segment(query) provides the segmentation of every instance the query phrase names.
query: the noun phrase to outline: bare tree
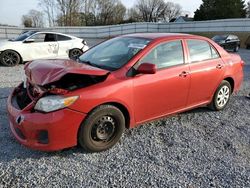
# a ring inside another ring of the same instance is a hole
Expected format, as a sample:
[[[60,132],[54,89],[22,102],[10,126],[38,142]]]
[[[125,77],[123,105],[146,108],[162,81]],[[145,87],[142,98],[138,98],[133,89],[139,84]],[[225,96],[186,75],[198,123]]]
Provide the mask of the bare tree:
[[[23,25],[26,27],[42,27],[44,26],[44,22],[43,13],[39,11],[35,10],[31,9],[27,15],[23,15],[22,20]]]
[[[60,14],[59,12],[59,17],[62,21],[62,25],[65,26],[73,26],[78,25],[79,18],[78,20],[78,18],[81,6],[79,5],[81,5],[79,0],[57,0],[57,4]]]
[[[122,23],[124,20],[126,13],[127,10],[125,6],[119,1],[115,6],[114,9],[113,14],[112,18],[113,16],[113,20],[111,24]]]
[[[166,3],[164,0],[137,0],[136,7],[140,16],[142,17],[143,21],[148,22],[156,22],[160,20],[165,20],[167,21],[174,16],[177,16],[181,14],[181,6],[177,4],[169,2]]]
[[[247,18],[250,18],[250,1],[248,2],[247,2],[246,15]]]
[[[46,14],[49,25],[49,27],[52,27],[56,25],[56,17],[57,5],[55,0],[39,0],[39,5],[43,10],[45,13]]]
[[[182,8],[179,4],[171,2],[167,2],[166,5],[166,10],[164,18],[165,20],[169,21],[174,18],[176,18],[182,14]]]

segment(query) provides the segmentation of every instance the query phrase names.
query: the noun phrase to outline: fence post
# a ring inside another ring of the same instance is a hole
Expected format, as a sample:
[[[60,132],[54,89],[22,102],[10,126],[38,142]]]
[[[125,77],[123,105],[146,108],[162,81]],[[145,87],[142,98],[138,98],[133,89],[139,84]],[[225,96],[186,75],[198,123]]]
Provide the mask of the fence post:
[[[6,29],[5,27],[5,36],[7,40],[8,38],[7,27]]]

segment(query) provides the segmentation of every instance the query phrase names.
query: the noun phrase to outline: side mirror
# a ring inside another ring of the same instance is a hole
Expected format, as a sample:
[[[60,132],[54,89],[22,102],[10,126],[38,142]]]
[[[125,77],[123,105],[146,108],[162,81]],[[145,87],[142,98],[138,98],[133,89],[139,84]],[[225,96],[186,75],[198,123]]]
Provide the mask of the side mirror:
[[[35,42],[35,39],[27,39],[23,42],[26,43],[31,43]]]
[[[137,72],[139,74],[155,74],[156,72],[156,65],[154,64],[148,63],[144,63],[142,64],[138,67]]]

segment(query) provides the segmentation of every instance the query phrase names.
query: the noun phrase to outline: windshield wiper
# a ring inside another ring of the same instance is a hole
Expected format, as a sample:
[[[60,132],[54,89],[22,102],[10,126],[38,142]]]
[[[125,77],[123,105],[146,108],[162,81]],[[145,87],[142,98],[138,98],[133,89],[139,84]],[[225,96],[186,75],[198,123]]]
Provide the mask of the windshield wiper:
[[[89,61],[83,61],[79,59],[77,60],[81,63],[82,63],[95,67],[100,69],[109,70],[111,69],[111,67],[103,66],[92,63]]]
[[[94,64],[93,64],[89,61],[81,61],[79,58],[78,60],[79,62],[92,66],[94,66]]]

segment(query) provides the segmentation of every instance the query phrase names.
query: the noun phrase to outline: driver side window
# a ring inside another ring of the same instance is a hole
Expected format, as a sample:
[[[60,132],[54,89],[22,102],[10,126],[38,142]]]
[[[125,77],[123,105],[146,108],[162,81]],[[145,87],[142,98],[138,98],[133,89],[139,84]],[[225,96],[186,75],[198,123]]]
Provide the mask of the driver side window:
[[[30,38],[30,39],[34,39],[34,42],[38,43],[39,42],[44,42],[45,36],[45,34],[36,34],[31,37]]]
[[[156,65],[158,69],[161,69],[170,67],[178,65],[184,64],[184,57],[182,44],[181,40],[177,40],[179,41],[164,42],[166,43],[161,44],[156,47],[147,55],[139,61],[139,64],[146,63],[151,63]]]

